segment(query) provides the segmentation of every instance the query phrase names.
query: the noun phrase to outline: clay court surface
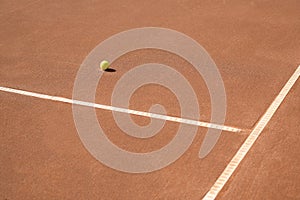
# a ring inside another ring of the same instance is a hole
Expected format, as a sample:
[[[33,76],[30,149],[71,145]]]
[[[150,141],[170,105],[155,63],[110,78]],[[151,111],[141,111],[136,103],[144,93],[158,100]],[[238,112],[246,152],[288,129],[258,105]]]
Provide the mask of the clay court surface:
[[[223,131],[219,140],[212,152],[203,159],[198,159],[198,153],[207,129],[199,126],[196,137],[187,152],[172,164],[158,171],[142,174],[130,174],[111,169],[95,159],[85,148],[79,138],[74,123],[71,104],[57,102],[0,91],[0,200],[25,199],[183,199],[202,199],[210,189],[251,132],[254,127],[300,64],[300,2],[296,0],[280,1],[232,1],[226,0],[202,1],[190,0],[136,1],[127,0],[98,1],[88,0],[76,1],[0,0],[0,86],[68,98],[72,98],[73,86],[78,69],[85,58],[94,47],[112,35],[134,28],[145,27],[161,27],[175,30],[184,33],[202,45],[214,60],[223,78],[227,98],[226,125],[242,129],[240,133]],[[300,80],[298,79],[291,89],[282,103],[246,156],[218,195],[216,199],[300,199]],[[97,89],[96,103],[110,105],[112,89],[120,77],[135,66],[145,63],[156,62],[168,65],[182,73],[190,82],[198,98],[201,112],[200,119],[195,120],[210,121],[210,101],[208,91],[201,77],[195,74],[189,63],[177,56],[164,51],[148,49],[131,52],[121,57],[110,66],[117,71],[104,73]],[[114,122],[111,111],[97,109],[98,120],[111,141],[125,150],[136,152],[147,152],[156,150],[167,144],[175,135],[179,124],[174,122],[167,122],[161,132],[150,139],[137,139],[124,134]],[[135,92],[130,101],[130,108],[146,112],[152,104],[159,103],[164,105],[168,115],[180,116],[180,108],[173,94],[167,88],[148,84]],[[146,125],[151,121],[148,117],[131,116],[138,125]]]

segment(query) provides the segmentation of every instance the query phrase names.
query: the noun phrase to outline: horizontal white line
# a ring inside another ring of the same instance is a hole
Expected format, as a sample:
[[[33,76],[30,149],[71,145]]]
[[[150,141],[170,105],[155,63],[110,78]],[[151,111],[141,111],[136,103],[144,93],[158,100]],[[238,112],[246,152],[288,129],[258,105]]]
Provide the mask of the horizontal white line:
[[[294,73],[290,78],[278,95],[261,118],[252,131],[238,151],[227,166],[220,176],[208,192],[203,199],[206,200],[212,200],[216,198],[218,194],[222,189],[236,169],[248,152],[265,127],[272,117],[281,104],[288,93],[299,77],[300,75],[300,67],[299,65]]]
[[[242,130],[241,129],[228,126],[215,124],[206,122],[204,122],[176,117],[169,116],[152,113],[134,110],[123,108],[116,107],[105,105],[98,104],[76,100],[66,98],[62,97],[54,96],[32,92],[0,86],[0,91],[1,91],[29,96],[44,99],[78,105],[96,108],[107,110],[124,113],[133,114],[135,115],[148,117],[158,119],[169,121],[176,122],[203,127],[222,130],[224,131],[235,132],[239,132]]]

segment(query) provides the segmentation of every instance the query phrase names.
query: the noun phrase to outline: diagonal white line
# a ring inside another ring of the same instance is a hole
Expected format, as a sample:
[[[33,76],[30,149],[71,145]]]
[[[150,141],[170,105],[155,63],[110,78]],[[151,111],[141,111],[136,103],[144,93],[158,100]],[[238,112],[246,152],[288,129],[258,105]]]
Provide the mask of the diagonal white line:
[[[300,64],[295,72],[290,78],[278,95],[261,118],[252,131],[238,151],[227,166],[220,176],[208,192],[203,199],[206,200],[211,200],[215,199],[226,183],[237,168],[261,133],[276,111],[279,107],[290,90],[300,76]]]
[[[62,97],[54,96],[27,91],[0,86],[0,91],[1,91],[18,94],[28,96],[55,101],[63,102],[66,103],[73,104],[90,107],[119,112],[131,114],[153,118],[158,119],[169,121],[182,123],[192,125],[209,128],[232,132],[239,132],[242,130],[241,129],[233,127],[222,125],[199,121],[187,119],[176,117],[146,112],[128,109],[99,104],[70,99]]]

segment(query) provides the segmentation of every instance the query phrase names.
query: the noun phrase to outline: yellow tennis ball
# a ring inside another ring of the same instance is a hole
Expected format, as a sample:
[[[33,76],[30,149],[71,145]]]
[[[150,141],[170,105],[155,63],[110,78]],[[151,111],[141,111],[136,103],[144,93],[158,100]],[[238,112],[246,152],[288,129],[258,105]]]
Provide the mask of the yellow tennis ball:
[[[109,62],[105,60],[103,60],[100,64],[101,71],[102,69],[103,71],[109,68]]]

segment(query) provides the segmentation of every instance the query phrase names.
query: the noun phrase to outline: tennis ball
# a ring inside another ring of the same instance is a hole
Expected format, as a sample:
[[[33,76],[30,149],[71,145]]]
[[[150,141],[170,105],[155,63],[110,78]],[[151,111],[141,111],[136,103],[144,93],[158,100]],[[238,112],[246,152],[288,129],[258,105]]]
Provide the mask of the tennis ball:
[[[101,71],[102,69],[103,71],[109,68],[109,62],[105,60],[103,60],[100,64]]]

